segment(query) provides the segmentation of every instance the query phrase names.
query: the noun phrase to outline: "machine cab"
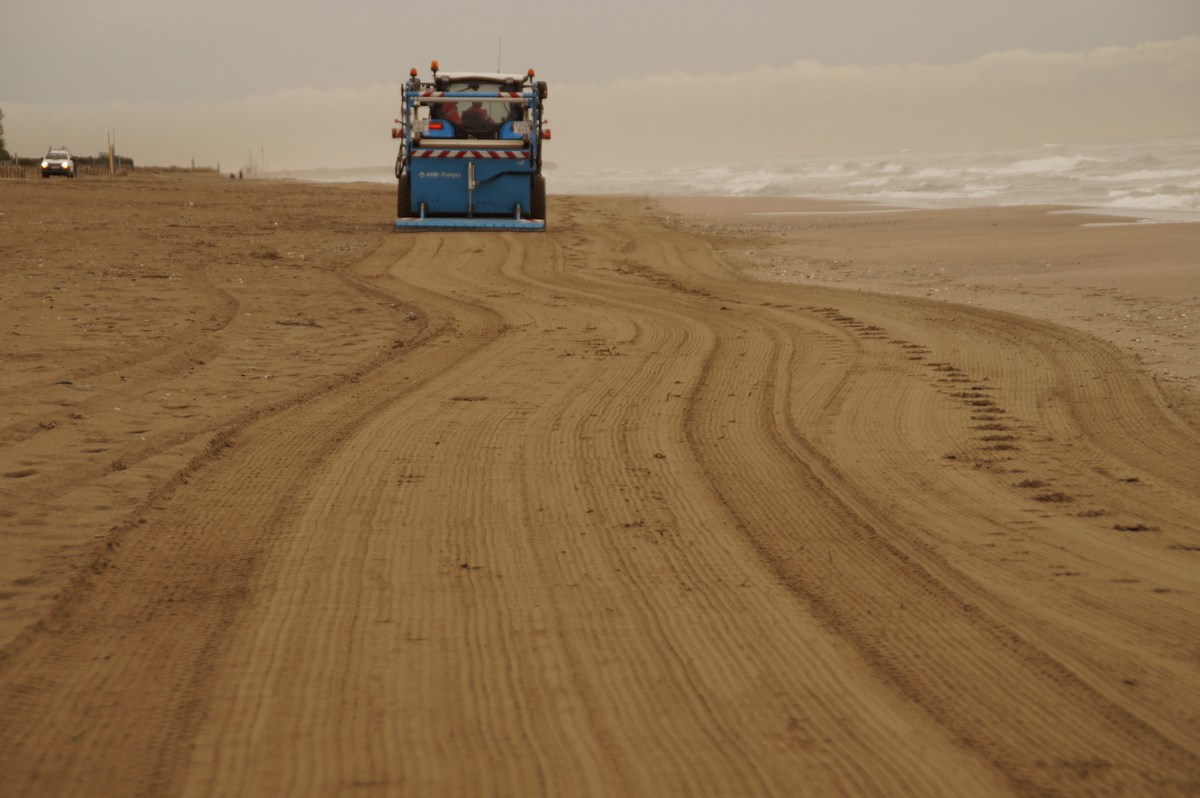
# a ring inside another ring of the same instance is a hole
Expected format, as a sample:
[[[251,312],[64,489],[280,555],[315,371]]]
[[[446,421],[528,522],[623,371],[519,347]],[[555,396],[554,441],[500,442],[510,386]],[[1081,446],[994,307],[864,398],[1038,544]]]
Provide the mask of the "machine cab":
[[[436,138],[483,139],[521,139],[528,132],[527,105],[521,101],[507,102],[502,99],[463,100],[444,102],[432,107],[427,137]],[[511,93],[516,99],[522,90],[523,76],[499,75],[443,74],[436,77],[436,91],[456,93],[462,92]]]

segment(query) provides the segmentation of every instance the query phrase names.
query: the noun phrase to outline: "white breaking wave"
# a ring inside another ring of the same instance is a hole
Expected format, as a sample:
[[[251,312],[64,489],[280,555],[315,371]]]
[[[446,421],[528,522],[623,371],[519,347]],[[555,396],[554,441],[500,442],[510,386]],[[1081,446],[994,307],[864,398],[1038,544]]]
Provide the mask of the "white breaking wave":
[[[1073,156],[1054,156],[1017,161],[1006,167],[1001,167],[993,169],[973,169],[974,172],[1001,175],[1026,176],[1035,176],[1060,175],[1072,172],[1087,164],[1103,163],[1099,159],[1089,158],[1078,154]]]
[[[1167,169],[1163,170],[1141,170],[1118,175],[1103,175],[1083,178],[1108,182],[1127,182],[1153,180],[1162,180],[1186,177],[1200,176],[1200,169]]]
[[[1101,207],[1138,210],[1159,210],[1164,211],[1179,210],[1200,212],[1200,192],[1189,195],[1160,194],[1129,195],[1101,204]]]

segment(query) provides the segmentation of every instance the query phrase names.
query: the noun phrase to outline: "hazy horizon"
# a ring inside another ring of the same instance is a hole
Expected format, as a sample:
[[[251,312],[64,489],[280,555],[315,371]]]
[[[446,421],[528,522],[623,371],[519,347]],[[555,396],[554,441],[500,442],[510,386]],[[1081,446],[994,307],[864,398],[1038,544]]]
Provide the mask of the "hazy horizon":
[[[62,144],[83,155],[101,152],[114,131],[118,150],[142,165],[197,165],[235,171],[253,161],[274,171],[364,167],[393,162],[397,146],[388,135],[409,66],[428,76],[428,61],[436,56],[446,69],[535,69],[551,86],[546,112],[554,133],[546,158],[567,166],[690,164],[713,158],[831,156],[913,149],[983,148],[1047,142],[1070,143],[1200,136],[1200,4],[1190,0],[1015,0],[1003,6],[971,0],[915,0],[906,4],[855,0],[835,9],[769,0],[746,0],[735,8],[705,0],[684,14],[616,0],[603,8],[574,9],[540,0],[523,9],[530,23],[484,23],[491,7],[469,0],[454,10],[461,29],[452,37],[437,23],[435,36],[420,35],[418,13],[370,0],[340,10],[302,1],[280,15],[273,5],[220,0],[203,8],[173,1],[115,0],[101,9],[80,0],[55,5],[52,15],[29,0],[15,0],[0,31],[0,98],[8,150],[28,157]],[[43,34],[52,17],[59,20],[55,36]]]

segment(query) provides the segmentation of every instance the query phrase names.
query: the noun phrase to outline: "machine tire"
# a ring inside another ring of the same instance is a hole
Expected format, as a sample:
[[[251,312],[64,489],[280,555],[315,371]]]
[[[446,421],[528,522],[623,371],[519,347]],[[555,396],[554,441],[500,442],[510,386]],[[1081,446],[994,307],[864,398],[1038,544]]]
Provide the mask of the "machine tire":
[[[410,180],[408,175],[404,175],[399,178],[398,183],[397,218],[410,218],[414,216],[411,206],[411,189]]]
[[[531,218],[545,220],[546,218],[546,189],[545,180],[542,175],[538,174],[533,177],[533,182],[529,209]]]

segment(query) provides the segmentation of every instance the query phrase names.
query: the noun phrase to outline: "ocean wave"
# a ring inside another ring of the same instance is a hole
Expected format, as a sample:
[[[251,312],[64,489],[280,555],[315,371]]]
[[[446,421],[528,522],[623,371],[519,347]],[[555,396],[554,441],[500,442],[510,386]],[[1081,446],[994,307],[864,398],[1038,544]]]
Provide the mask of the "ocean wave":
[[[1082,179],[1105,182],[1128,183],[1132,182],[1166,180],[1196,176],[1200,176],[1200,169],[1164,169],[1154,170],[1145,169],[1136,171],[1112,175],[1100,175],[1086,176]]]
[[[1168,194],[1130,195],[1120,197],[1105,203],[1101,203],[1099,207],[1135,210],[1166,211],[1200,211],[1200,192],[1189,194]]]
[[[972,200],[991,199],[1001,196],[1001,192],[994,189],[982,188],[972,189],[968,187],[963,190],[903,190],[875,192],[863,194],[859,198],[870,201],[890,202],[903,201],[919,203],[940,202],[951,200]]]
[[[921,168],[912,174],[913,179],[947,178],[952,179],[961,177],[963,173],[962,168],[934,167]]]
[[[1017,161],[1006,167],[1001,167],[990,171],[990,174],[1003,176],[1064,174],[1078,169],[1086,164],[1101,163],[1099,159],[1077,154],[1073,156],[1064,156],[1058,155]]]

